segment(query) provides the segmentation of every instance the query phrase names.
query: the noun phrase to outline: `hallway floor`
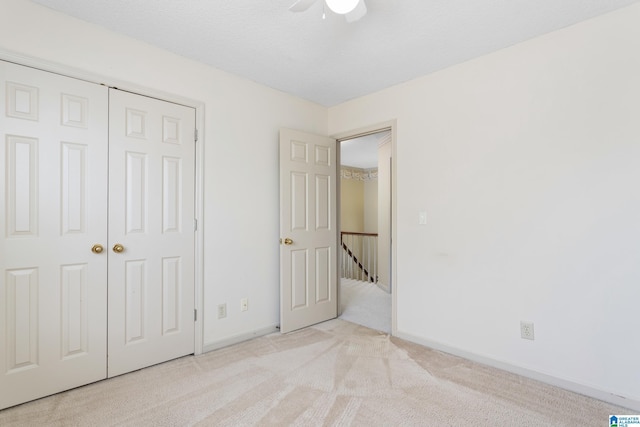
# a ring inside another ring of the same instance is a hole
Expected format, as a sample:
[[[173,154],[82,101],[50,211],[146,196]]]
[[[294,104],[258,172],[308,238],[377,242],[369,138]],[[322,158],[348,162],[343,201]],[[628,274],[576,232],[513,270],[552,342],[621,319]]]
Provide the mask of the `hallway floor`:
[[[374,284],[355,280],[342,278],[340,284],[341,297],[340,301],[342,314],[339,318],[354,323],[387,333],[391,334],[391,294],[387,293]]]

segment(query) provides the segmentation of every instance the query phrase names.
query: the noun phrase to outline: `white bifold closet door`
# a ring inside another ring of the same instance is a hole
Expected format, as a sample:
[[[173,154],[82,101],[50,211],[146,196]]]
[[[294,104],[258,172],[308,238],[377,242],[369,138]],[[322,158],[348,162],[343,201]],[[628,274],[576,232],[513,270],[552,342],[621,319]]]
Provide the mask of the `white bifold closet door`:
[[[192,353],[194,348],[194,225],[195,110],[191,108],[113,89],[110,92],[110,117],[109,134],[110,146],[109,211],[109,350],[108,373],[110,377]]]
[[[195,109],[25,67],[0,61],[0,192],[0,409],[192,353],[194,349],[194,158]]]
[[[0,61],[0,192],[1,237],[0,251],[0,409],[105,378],[107,365],[107,252],[91,251],[95,244],[105,246],[107,241],[108,91],[106,87]]]

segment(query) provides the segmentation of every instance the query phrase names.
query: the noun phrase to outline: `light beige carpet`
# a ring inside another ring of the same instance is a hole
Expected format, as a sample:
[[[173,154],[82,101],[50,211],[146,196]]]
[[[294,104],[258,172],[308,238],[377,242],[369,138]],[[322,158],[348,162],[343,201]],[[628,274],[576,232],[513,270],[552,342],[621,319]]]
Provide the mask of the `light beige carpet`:
[[[0,412],[0,426],[233,426],[270,425],[324,426],[605,426],[610,414],[629,413],[625,409],[432,350],[338,319],[285,335],[273,334],[196,357],[186,357],[12,408]]]

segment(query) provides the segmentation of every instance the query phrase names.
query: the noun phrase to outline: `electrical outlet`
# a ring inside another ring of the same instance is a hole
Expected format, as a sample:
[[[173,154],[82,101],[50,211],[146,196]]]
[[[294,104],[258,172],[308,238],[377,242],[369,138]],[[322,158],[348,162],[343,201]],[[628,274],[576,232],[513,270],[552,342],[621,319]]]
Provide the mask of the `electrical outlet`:
[[[218,305],[218,319],[226,318],[227,314],[227,308],[226,303],[224,303]]]
[[[241,311],[247,311],[248,309],[248,300],[247,298],[243,298],[242,300],[241,298]]]
[[[534,326],[533,322],[522,321],[520,322],[521,338],[523,339],[534,340]]]
[[[427,223],[427,215],[426,211],[420,211],[419,214],[418,224],[421,225],[426,225]]]

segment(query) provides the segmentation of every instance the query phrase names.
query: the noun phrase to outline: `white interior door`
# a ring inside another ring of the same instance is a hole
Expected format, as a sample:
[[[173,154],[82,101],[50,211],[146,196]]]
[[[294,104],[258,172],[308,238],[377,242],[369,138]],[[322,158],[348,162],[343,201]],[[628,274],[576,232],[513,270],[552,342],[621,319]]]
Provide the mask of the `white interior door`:
[[[110,377],[189,354],[194,353],[194,217],[195,119],[195,109],[134,94],[111,89],[109,93],[109,160],[110,164],[109,189],[109,296],[108,300],[109,346],[108,373]]]
[[[106,377],[107,331],[106,319],[107,301],[107,253],[91,249],[95,244],[107,246],[107,94],[106,87],[0,61],[0,192],[0,409],[98,380]]]
[[[308,134],[283,128],[280,132],[280,231],[281,235],[280,256],[281,297],[280,318],[281,332],[288,332],[337,317],[337,270],[336,185],[337,174],[336,141],[331,138]]]

